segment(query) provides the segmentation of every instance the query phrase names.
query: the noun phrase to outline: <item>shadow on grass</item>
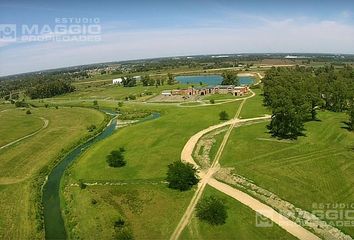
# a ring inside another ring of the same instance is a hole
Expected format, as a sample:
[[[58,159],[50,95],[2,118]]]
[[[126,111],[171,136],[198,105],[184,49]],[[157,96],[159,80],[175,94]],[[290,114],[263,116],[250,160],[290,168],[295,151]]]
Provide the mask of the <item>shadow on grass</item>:
[[[354,131],[354,130],[351,125],[350,122],[344,121],[340,122],[345,125],[340,127],[343,129],[347,129],[345,130],[352,132],[350,131]]]

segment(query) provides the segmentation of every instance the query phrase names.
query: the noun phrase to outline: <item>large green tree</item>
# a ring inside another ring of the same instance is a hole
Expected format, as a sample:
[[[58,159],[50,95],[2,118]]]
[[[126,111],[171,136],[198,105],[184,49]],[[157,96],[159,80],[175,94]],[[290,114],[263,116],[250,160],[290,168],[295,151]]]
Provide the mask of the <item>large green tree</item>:
[[[239,79],[237,75],[237,72],[233,71],[226,71],[225,73],[224,71],[222,75],[223,79],[221,83],[221,85],[239,85]]]
[[[188,163],[184,163],[180,161],[176,161],[169,165],[168,164],[168,169],[166,181],[169,183],[169,188],[177,189],[181,191],[185,191],[190,189],[193,185],[196,185],[199,181],[199,180],[196,174],[196,170],[193,165]]]
[[[196,215],[200,220],[205,221],[212,225],[221,225],[225,223],[227,218],[227,212],[226,207],[221,199],[212,196],[204,198],[197,204],[196,209]]]

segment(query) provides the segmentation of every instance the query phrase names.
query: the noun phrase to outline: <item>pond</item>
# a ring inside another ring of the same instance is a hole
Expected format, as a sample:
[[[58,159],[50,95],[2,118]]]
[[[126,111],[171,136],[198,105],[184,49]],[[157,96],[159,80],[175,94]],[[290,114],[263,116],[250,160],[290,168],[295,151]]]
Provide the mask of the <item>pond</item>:
[[[198,84],[201,82],[208,85],[213,86],[221,84],[223,77],[220,75],[187,75],[183,76],[176,76],[175,78],[178,82],[186,84]],[[249,85],[253,83],[254,81],[252,77],[250,76],[240,76],[239,75],[240,85]]]

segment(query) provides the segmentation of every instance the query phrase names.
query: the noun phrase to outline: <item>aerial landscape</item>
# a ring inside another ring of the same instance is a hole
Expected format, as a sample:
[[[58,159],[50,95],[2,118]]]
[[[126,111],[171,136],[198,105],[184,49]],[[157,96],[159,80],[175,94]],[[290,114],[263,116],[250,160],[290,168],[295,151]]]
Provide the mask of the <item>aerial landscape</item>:
[[[354,238],[354,2],[349,0],[331,1],[229,1],[225,0],[153,1],[15,1],[0,1],[0,239],[119,239],[180,240],[254,239],[349,240]]]

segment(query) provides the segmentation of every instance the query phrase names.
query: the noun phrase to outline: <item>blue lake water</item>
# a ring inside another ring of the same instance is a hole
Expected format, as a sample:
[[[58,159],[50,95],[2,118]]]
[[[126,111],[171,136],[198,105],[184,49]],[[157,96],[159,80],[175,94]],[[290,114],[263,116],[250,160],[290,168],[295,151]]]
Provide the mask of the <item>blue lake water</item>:
[[[189,83],[198,84],[201,82],[203,82],[205,84],[210,85],[212,86],[221,84],[223,77],[220,75],[191,75],[189,76],[177,76],[175,77],[176,81],[180,82],[181,83],[187,84]],[[254,81],[252,77],[246,76],[239,76],[240,84],[241,85],[249,85],[253,83]]]

